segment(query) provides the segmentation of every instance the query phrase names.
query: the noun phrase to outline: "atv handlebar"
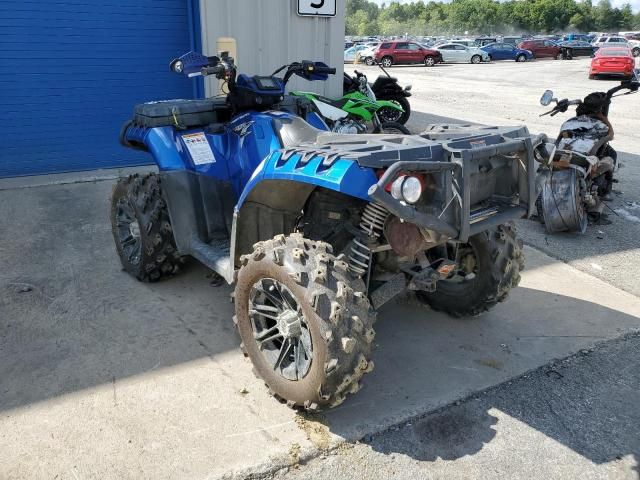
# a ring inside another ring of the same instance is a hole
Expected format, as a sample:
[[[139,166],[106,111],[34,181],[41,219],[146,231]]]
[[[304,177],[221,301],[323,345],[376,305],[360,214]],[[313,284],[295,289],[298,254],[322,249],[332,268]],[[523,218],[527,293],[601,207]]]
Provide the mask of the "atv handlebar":
[[[336,73],[336,68],[329,67],[323,64],[306,60],[301,61],[303,62],[295,62],[281,67],[273,72],[271,76],[274,76],[286,69],[286,72],[283,78],[283,83],[286,85],[292,75],[296,74],[308,80],[314,80],[313,75],[332,75]],[[323,80],[327,78],[320,78]]]
[[[218,66],[208,67],[204,67],[200,70],[203,76],[214,75],[219,75],[225,72],[226,70],[225,66],[223,65],[216,65]]]

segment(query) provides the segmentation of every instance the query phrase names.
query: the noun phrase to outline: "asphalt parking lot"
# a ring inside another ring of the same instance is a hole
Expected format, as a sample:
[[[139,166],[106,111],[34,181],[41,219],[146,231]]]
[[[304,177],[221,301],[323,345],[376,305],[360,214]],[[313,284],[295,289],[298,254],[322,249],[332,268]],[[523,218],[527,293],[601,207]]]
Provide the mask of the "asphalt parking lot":
[[[181,276],[156,284],[140,284],[122,272],[113,248],[107,214],[112,180],[16,188],[19,182],[0,182],[0,265],[0,387],[0,478],[137,478],[244,478],[308,460],[346,441],[354,441],[410,420],[548,363],[640,329],[640,289],[636,283],[640,223],[630,217],[640,216],[640,193],[637,162],[639,95],[618,99],[610,113],[624,167],[620,172],[619,193],[611,204],[610,224],[591,227],[586,236],[562,235],[551,238],[533,221],[520,222],[526,249],[527,267],[520,287],[493,311],[474,319],[453,319],[425,308],[405,297],[383,309],[376,327],[375,371],[365,379],[365,388],[334,411],[313,417],[299,415],[271,399],[237,348],[239,341],[231,323],[230,287],[212,287],[206,270],[192,262]],[[546,87],[576,98],[610,83],[586,80],[586,60],[491,64],[396,68],[391,71],[403,83],[413,83],[411,130],[418,131],[437,116],[481,123],[505,124],[526,123],[532,132],[556,133],[562,116],[540,119],[538,98]],[[513,430],[525,449],[540,442],[536,422],[525,423]],[[460,477],[464,471],[451,465],[441,475]],[[620,465],[621,472],[632,472],[632,461]],[[422,472],[429,472],[429,459],[423,460]],[[502,446],[509,437],[499,437]]]
[[[543,90],[552,89],[558,98],[579,99],[594,91],[607,91],[619,82],[611,79],[588,80],[589,57],[570,61],[542,60],[523,63],[506,61],[475,65],[467,64],[444,64],[429,68],[422,66],[399,66],[389,69],[390,74],[397,77],[401,85],[412,84],[411,104],[414,111],[408,126],[413,133],[420,133],[428,123],[433,123],[433,114],[442,117],[442,121],[457,123],[461,120],[490,125],[527,125],[532,134],[545,133],[550,136],[556,136],[562,123],[569,118],[570,113],[540,117],[548,109],[538,103]],[[618,150],[621,167],[617,175],[619,182],[614,188],[613,200],[607,204],[602,224],[589,229],[585,235],[562,234],[546,235],[543,226],[530,220],[520,222],[519,227],[527,243],[575,267],[636,295],[640,295],[640,285],[629,271],[628,266],[640,264],[640,154],[640,94],[613,98],[609,117],[615,131],[613,146]],[[347,65],[344,70],[351,72],[355,69],[363,72],[372,80],[382,71],[377,67]]]

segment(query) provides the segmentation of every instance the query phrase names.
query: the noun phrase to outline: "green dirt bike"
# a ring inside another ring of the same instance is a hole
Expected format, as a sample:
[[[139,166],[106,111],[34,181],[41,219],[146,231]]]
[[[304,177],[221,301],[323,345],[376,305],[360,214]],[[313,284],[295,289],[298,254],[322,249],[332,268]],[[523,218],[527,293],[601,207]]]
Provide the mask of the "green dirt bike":
[[[410,134],[409,130],[401,123],[381,120],[378,112],[383,109],[397,110],[403,114],[403,109],[397,102],[384,100],[377,100],[375,95],[369,84],[365,75],[356,71],[358,89],[345,94],[342,98],[335,100],[327,98],[312,92],[291,92],[291,95],[305,98],[313,104],[318,114],[322,116],[331,131],[344,134],[377,133]],[[371,123],[372,129],[368,129]]]

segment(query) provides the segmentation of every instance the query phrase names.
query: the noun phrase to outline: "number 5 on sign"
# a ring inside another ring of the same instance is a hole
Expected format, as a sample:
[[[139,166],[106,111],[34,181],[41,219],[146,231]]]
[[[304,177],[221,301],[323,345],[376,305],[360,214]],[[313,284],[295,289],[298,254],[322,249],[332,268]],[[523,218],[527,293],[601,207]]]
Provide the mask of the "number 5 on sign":
[[[298,0],[298,15],[305,16],[336,16],[336,0]]]

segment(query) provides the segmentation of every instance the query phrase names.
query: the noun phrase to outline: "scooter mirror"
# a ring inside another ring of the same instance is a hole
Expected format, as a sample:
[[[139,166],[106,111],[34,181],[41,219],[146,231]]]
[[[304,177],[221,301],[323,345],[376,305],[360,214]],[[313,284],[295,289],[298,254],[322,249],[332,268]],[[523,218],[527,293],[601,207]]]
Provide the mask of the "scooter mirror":
[[[547,106],[552,102],[553,98],[553,91],[549,90],[546,90],[543,94],[540,100],[540,104],[544,106]]]

